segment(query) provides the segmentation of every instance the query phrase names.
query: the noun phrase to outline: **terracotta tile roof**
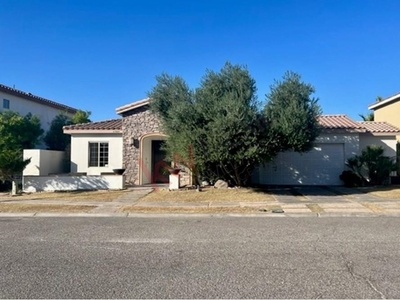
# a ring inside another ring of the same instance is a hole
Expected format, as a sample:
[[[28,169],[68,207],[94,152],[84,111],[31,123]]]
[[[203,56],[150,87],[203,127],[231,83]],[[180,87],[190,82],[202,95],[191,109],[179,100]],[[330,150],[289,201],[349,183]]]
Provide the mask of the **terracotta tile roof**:
[[[66,126],[63,127],[64,131],[117,131],[122,131],[122,119],[113,119],[109,120],[102,121],[87,123],[70,125]]]
[[[0,84],[0,91],[16,96],[44,105],[58,109],[73,114],[75,113],[79,110],[56,102],[51,100],[40,97],[17,89],[6,86],[7,85]]]
[[[364,126],[357,122],[352,120],[348,116],[344,115],[321,115],[319,119],[319,122],[323,129],[339,129],[350,130],[363,131],[365,130]]]
[[[366,132],[377,133],[400,133],[400,129],[386,122],[368,121],[360,121],[362,122],[358,122],[368,131]]]

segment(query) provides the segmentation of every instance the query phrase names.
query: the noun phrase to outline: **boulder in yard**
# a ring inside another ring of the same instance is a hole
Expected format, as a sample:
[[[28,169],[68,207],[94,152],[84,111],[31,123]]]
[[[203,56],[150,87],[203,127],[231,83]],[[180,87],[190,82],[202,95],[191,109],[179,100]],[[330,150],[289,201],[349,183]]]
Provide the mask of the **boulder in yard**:
[[[202,181],[201,184],[202,187],[205,187],[211,185],[206,181]]]
[[[225,189],[229,188],[228,187],[228,183],[226,181],[222,180],[216,180],[218,181],[214,184],[214,188]]]

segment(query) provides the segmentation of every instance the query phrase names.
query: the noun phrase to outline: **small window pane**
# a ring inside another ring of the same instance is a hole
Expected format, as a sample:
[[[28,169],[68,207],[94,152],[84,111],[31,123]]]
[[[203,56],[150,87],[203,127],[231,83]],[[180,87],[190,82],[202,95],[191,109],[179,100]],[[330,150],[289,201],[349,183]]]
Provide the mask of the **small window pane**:
[[[3,108],[6,109],[10,109],[10,100],[6,99],[3,99]]]
[[[100,153],[99,164],[101,167],[108,166],[108,143],[100,143]]]
[[[89,165],[90,167],[94,167],[98,166],[98,143],[89,143]]]
[[[108,166],[109,154],[109,147],[108,143],[89,143],[89,167],[106,167]]]

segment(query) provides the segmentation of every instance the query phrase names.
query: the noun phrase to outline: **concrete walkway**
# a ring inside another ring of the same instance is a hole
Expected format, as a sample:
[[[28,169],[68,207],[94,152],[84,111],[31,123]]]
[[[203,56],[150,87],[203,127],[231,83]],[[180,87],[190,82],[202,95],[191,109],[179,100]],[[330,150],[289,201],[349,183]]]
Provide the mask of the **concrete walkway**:
[[[139,200],[153,190],[149,187],[142,188],[133,188],[123,195],[111,202],[85,202],[69,201],[68,199],[48,200],[22,200],[0,197],[0,203],[44,204],[87,205],[95,206],[95,208],[86,213],[43,213],[39,211],[34,213],[28,213],[29,216],[69,215],[80,216],[122,216],[137,215],[137,213],[121,213],[122,209],[127,206],[134,206],[145,212],[146,208],[150,210],[159,208],[162,212],[163,209],[173,208],[177,211],[190,208],[194,209],[208,209],[211,214],[216,212],[212,209],[225,208],[253,208],[254,214],[265,215],[298,216],[342,216],[346,215],[353,216],[368,216],[372,215],[377,216],[383,215],[400,216],[400,199],[393,199],[381,198],[360,192],[360,191],[343,187],[289,187],[275,188],[271,189],[274,200],[262,202],[220,202],[216,201],[191,203],[166,201],[164,202],[155,202],[141,201]],[[13,213],[0,213],[0,216],[13,215]]]

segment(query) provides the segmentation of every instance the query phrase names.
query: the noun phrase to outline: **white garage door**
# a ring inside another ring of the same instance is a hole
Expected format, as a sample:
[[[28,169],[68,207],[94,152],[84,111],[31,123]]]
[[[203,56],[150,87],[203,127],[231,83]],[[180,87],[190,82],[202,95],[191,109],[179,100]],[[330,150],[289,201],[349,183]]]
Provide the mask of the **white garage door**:
[[[259,184],[266,184],[289,185],[343,185],[339,177],[345,167],[344,162],[344,143],[335,144],[324,143],[318,144],[310,152],[302,154],[291,152],[280,153],[273,162],[269,163],[263,167],[259,167]]]

